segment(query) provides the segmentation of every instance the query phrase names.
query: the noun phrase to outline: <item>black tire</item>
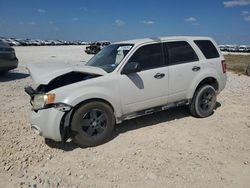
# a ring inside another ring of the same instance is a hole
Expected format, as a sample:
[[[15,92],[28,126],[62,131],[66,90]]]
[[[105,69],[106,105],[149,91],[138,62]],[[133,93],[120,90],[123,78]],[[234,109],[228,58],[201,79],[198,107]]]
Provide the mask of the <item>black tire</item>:
[[[203,118],[210,116],[213,112],[215,108],[216,104],[216,92],[214,88],[210,85],[203,85],[196,91],[194,95],[191,103],[189,108],[192,115],[196,117]]]
[[[92,102],[86,103],[82,105],[77,109],[73,115],[73,117],[71,123],[71,135],[73,142],[83,147],[90,147],[99,145],[104,143],[108,141],[110,138],[112,134],[114,129],[115,121],[114,113],[111,107],[107,104],[102,102],[96,101],[97,102]]]

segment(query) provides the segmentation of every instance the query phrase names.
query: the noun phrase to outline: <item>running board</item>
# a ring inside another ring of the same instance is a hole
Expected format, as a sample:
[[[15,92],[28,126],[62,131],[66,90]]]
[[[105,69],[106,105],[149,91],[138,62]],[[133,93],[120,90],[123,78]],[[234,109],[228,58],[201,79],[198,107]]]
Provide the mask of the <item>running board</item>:
[[[181,106],[187,105],[189,104],[189,100],[184,100],[180,101],[168,104],[161,106],[155,107],[140,111],[133,113],[127,114],[121,117],[122,121],[127,120],[133,119],[139,117],[146,115],[153,114],[153,113],[169,109],[170,108]]]

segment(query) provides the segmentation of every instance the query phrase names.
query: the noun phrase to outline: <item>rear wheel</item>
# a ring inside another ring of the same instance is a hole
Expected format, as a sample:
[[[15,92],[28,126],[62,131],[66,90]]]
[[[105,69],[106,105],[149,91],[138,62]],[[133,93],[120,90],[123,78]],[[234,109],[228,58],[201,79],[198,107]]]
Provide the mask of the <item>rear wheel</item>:
[[[72,139],[73,141],[81,146],[85,147],[89,147],[99,145],[104,143],[111,137],[114,127],[115,123],[115,119],[113,110],[112,109],[108,104],[101,102],[91,102],[81,105],[75,112],[72,119],[71,125]]]
[[[190,106],[190,111],[193,116],[203,118],[210,116],[213,112],[214,109],[216,105],[216,92],[214,88],[210,85],[203,85],[205,86],[200,87],[195,93],[191,103]]]

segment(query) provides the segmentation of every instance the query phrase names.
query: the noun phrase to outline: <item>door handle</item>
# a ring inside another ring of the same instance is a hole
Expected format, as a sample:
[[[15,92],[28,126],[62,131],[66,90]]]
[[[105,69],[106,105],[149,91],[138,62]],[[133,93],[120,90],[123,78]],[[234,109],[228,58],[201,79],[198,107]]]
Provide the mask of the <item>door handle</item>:
[[[196,66],[195,66],[191,69],[194,71],[199,71],[200,69],[200,67]]]
[[[163,78],[165,75],[164,73],[156,73],[154,76],[154,78],[159,79]]]

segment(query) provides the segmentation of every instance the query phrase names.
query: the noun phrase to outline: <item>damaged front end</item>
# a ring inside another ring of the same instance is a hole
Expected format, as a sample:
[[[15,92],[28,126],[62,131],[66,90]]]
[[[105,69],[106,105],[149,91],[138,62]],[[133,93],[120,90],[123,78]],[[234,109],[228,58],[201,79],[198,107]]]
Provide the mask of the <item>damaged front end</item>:
[[[102,71],[97,68],[87,67],[77,67],[65,66],[61,68],[57,67],[53,64],[49,69],[43,68],[42,69],[39,65],[37,66],[28,67],[28,70],[36,86],[34,88],[30,86],[25,87],[25,92],[31,97],[30,101],[32,108],[31,122],[31,126],[34,132],[46,138],[49,138],[58,141],[66,140],[69,135],[69,128],[71,114],[74,107],[68,104],[64,103],[59,99],[57,98],[56,93],[61,90],[53,91],[59,88],[79,82],[95,78],[104,75]]]
[[[41,90],[35,90],[30,86],[26,87],[25,86],[25,91],[31,98],[30,103],[32,106],[32,110],[36,112],[39,110],[50,108],[53,108],[51,107],[58,109],[59,111],[66,112],[71,110],[72,106],[69,105],[64,103],[59,102],[55,102],[55,97],[57,96],[53,93],[49,93],[39,92]]]
[[[66,141],[69,137],[69,130],[70,120],[71,114],[73,110],[73,107],[65,103],[59,102],[55,102],[56,95],[53,93],[45,93],[52,87],[46,87],[46,85],[40,85],[37,89],[33,89],[31,86],[25,87],[25,92],[31,97],[30,102],[32,107],[31,120],[31,129],[38,135],[58,141]],[[51,129],[53,126],[58,128]]]
[[[31,98],[31,104],[34,111],[36,111],[52,107],[56,107],[63,110],[68,110],[68,106],[61,103],[56,98],[56,94],[50,91],[69,85],[79,82],[95,78],[106,74],[106,72],[100,68],[87,66],[74,66],[66,64],[59,64],[53,63],[55,64],[45,64],[31,65],[27,67],[28,70],[37,88],[27,87],[26,86],[25,91]],[[65,105],[65,108],[61,107]],[[54,102],[57,101],[57,103]]]
[[[35,89],[34,90],[31,86],[25,87],[25,91],[31,98],[31,105],[33,106],[33,110],[38,110],[51,107],[59,107],[61,108],[62,104],[58,105],[60,103],[54,103],[56,98],[56,94],[52,93],[48,93],[51,91],[58,88],[72,84],[82,81],[83,81],[97,77],[101,76],[99,75],[92,75],[88,73],[75,72],[71,72],[57,77],[53,79],[47,84],[41,84]],[[61,109],[67,109],[66,107]]]

